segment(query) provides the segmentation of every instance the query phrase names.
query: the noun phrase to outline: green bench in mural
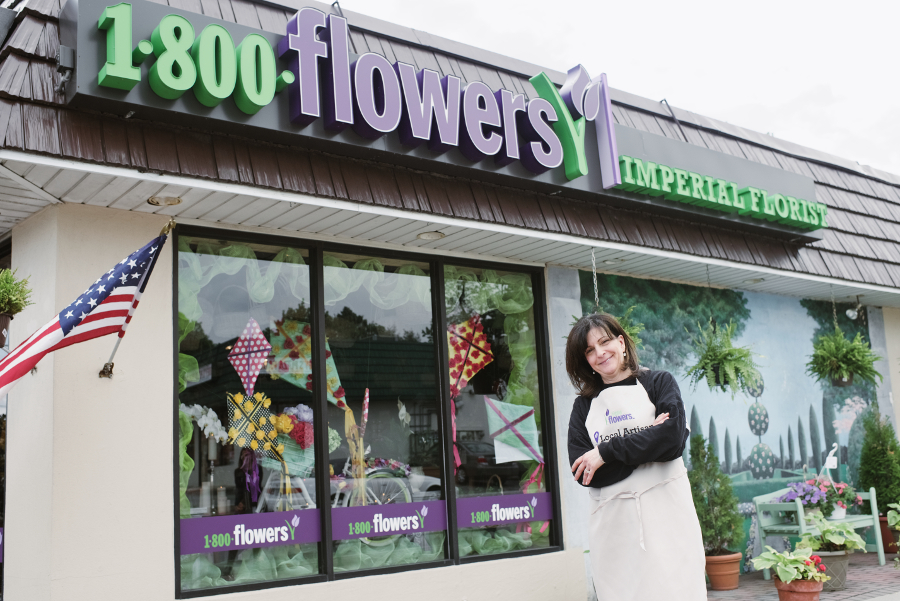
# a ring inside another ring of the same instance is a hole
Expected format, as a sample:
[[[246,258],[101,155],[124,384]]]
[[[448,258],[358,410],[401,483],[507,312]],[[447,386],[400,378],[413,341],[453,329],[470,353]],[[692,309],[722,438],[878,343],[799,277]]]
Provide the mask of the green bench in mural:
[[[810,525],[803,519],[804,513],[803,506],[799,498],[791,502],[775,503],[771,501],[788,493],[790,489],[786,488],[753,498],[756,509],[760,540],[764,545],[766,537],[771,535],[799,537],[806,533],[818,533],[818,529]],[[872,514],[848,515],[844,518],[836,521],[852,525],[854,529],[873,527],[876,541],[875,545],[880,565],[885,565],[885,560],[880,527],[875,489],[871,487],[869,493],[859,492],[861,499],[870,501]],[[766,568],[763,572],[765,580],[770,580],[770,571]]]

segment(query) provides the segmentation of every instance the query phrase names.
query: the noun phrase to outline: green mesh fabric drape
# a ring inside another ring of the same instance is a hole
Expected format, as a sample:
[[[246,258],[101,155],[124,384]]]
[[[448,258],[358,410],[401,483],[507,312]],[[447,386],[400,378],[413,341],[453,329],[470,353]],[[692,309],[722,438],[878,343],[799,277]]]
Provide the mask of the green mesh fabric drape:
[[[429,310],[431,306],[430,279],[422,269],[415,265],[403,265],[393,273],[385,273],[383,264],[377,259],[371,258],[357,261],[351,269],[340,259],[326,254],[323,258],[324,267],[331,268],[326,272],[325,283],[325,297],[327,305],[334,305],[361,288],[367,290],[373,304],[382,309],[389,310],[413,302],[417,302]]]
[[[458,535],[460,556],[464,557],[472,554],[487,555],[527,549],[534,545],[529,534],[524,532],[520,533],[499,529],[492,533],[483,529],[474,529],[472,530],[461,530]]]
[[[453,266],[445,266],[445,304],[448,317],[458,312],[485,314],[495,309],[504,315],[503,327],[512,361],[512,369],[504,402],[534,407],[536,422],[540,425],[538,386],[533,310],[534,300],[530,276],[526,274],[512,274],[498,275],[494,270],[483,270],[481,276],[470,270]]]
[[[188,481],[195,465],[194,460],[187,454],[187,447],[192,438],[193,432],[193,426],[191,416],[179,410],[179,426],[180,430],[179,445],[179,463],[180,467],[179,482],[180,498],[180,518],[189,518],[191,506],[189,501],[186,496]]]
[[[181,586],[183,590],[202,589],[231,584],[221,577],[221,570],[216,566],[212,562],[207,555],[201,554],[187,555],[181,557]]]
[[[194,382],[199,380],[199,364],[195,357],[179,352],[178,375],[179,393],[183,392],[186,388],[188,382]],[[183,313],[179,312],[179,349],[182,342],[196,327],[196,322],[190,321]]]
[[[309,280],[304,270],[299,268],[306,264],[300,252],[292,248],[282,248],[269,263],[264,274],[260,269],[255,252],[248,245],[234,244],[217,247],[206,241],[199,243],[196,254],[190,247],[191,238],[181,237],[179,241],[179,309],[189,321],[198,321],[203,313],[198,297],[200,290],[219,274],[234,275],[245,268],[246,288],[251,301],[257,303],[268,303],[275,295],[275,284],[281,277],[296,299],[305,300],[309,295]]]
[[[230,584],[234,585],[258,581],[270,581],[289,578],[295,578],[318,573],[317,543],[302,545],[294,545],[247,550],[242,552],[233,569],[234,579]]]
[[[344,541],[336,545],[334,555],[334,568],[335,572],[353,571],[388,566],[422,563],[443,559],[443,549],[445,533],[441,532],[424,533],[424,541],[429,550],[410,540],[404,536],[400,536],[387,544],[376,546],[370,545],[360,540],[352,540]]]

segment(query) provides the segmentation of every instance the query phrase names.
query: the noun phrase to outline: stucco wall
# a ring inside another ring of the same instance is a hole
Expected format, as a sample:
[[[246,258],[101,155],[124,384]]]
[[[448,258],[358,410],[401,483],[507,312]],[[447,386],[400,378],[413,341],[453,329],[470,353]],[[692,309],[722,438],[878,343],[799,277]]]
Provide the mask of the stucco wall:
[[[116,357],[114,379],[99,379],[97,373],[107,360],[116,339],[110,336],[64,349],[42,360],[36,374],[27,376],[9,395],[8,467],[5,566],[5,596],[12,601],[87,601],[128,599],[133,601],[174,599],[174,539],[172,363],[172,246],[167,244]],[[116,262],[155,236],[166,220],[159,216],[78,205],[52,206],[17,226],[13,232],[13,264],[22,276],[30,274],[38,302],[15,319],[12,330],[13,345],[48,321]],[[586,597],[582,550],[575,544],[563,552],[317,584],[278,588],[218,597],[265,600],[359,598],[389,598],[399,600],[582,600]],[[568,411],[558,406],[557,414],[567,421]]]
[[[567,475],[571,473],[567,450],[568,428],[569,419],[577,393],[569,382],[565,366],[565,339],[571,328],[573,316],[580,316],[582,312],[580,301],[581,289],[577,270],[551,266],[547,268],[547,282],[549,325],[554,397],[561,480],[561,502],[563,515],[564,537],[567,549],[580,554],[583,559],[586,596],[590,601],[597,600],[592,581],[588,551],[587,525],[589,498],[586,490]]]
[[[900,309],[886,307],[882,309],[884,328],[886,353],[886,371],[881,372],[887,381],[889,377],[891,387],[887,405],[882,401],[882,413],[889,413],[893,411],[894,424],[900,424],[900,408],[897,403],[900,399],[900,378],[897,374],[898,366],[900,366]]]

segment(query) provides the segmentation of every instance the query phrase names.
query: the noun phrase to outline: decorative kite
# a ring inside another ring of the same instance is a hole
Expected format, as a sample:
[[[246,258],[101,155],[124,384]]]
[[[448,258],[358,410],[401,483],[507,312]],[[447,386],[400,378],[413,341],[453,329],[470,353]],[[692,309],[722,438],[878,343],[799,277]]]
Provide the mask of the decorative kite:
[[[290,478],[283,454],[285,446],[277,440],[278,433],[276,427],[277,419],[269,410],[272,401],[262,393],[258,392],[251,397],[246,397],[240,393],[234,394],[227,393],[229,417],[229,439],[235,445],[242,448],[249,448],[253,451],[276,460],[282,465],[282,477],[281,488],[282,498],[287,500],[288,507],[278,508],[282,510],[290,509],[292,501]]]
[[[452,324],[448,326],[449,367],[452,425],[452,436],[454,444],[454,450],[455,472],[461,466],[461,460],[456,444],[456,414],[455,399],[473,376],[493,360],[490,344],[487,340],[479,314],[474,314],[471,318],[460,324]]]
[[[312,361],[311,328],[309,324],[290,320],[274,321],[278,334],[272,338],[273,354],[266,367],[269,374],[274,377],[281,378],[294,385],[307,390],[312,390]],[[326,363],[327,395],[328,401],[342,409],[346,410],[345,396],[330,347],[326,339]]]
[[[493,360],[493,356],[490,345],[484,332],[480,314],[476,314],[462,324],[452,324],[448,326],[448,333],[450,390],[451,398],[456,398],[471,378]]]
[[[535,410],[531,407],[504,402],[484,396],[486,406],[490,435],[494,442],[497,455],[497,462],[501,464],[501,454],[498,448],[501,444],[511,448],[513,452],[505,454],[511,458],[507,461],[515,460],[515,456],[521,454],[527,459],[536,461],[540,464],[544,464],[544,459],[540,451],[540,444],[538,440],[538,430],[535,418]]]
[[[294,385],[312,391],[312,343],[311,328],[309,324],[290,320],[274,322],[279,335],[273,337],[273,355],[268,362],[267,371],[271,376],[284,379]],[[366,389],[363,407],[363,420],[361,426],[357,426],[353,412],[346,403],[346,394],[341,384],[336,365],[326,338],[326,380],[328,400],[344,411],[345,418],[344,431],[350,453],[352,490],[349,505],[354,506],[366,505],[365,447],[363,437],[368,416],[368,405],[369,391]]]
[[[272,347],[264,336],[258,323],[251,318],[229,354],[228,359],[240,376],[244,389],[248,397],[252,397],[258,376],[262,369],[266,364]]]

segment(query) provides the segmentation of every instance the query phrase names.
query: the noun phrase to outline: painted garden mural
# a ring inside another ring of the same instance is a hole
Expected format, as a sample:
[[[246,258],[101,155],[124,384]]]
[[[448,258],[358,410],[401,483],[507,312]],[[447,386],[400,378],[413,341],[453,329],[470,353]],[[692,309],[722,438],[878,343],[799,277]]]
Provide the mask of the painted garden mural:
[[[710,442],[725,474],[729,475],[743,516],[746,538],[740,550],[745,553],[745,569],[764,544],[756,540],[754,497],[785,488],[790,483],[815,476],[835,442],[839,445],[839,468],[831,476],[845,482],[858,483],[864,413],[874,410],[876,387],[859,379],[848,386],[834,386],[806,373],[815,338],[834,332],[835,322],[850,339],[858,333],[869,340],[867,315],[863,308],[853,321],[845,314],[850,305],[757,293],[648,280],[608,274],[596,274],[601,309],[618,317],[627,316],[631,324],[643,324],[638,352],[642,366],[670,371],[679,381],[692,434],[701,434]],[[750,347],[761,378],[733,395],[718,387],[711,389],[704,380],[692,386],[688,372],[697,360],[692,341],[705,328],[724,328],[733,326],[733,346]],[[583,270],[580,274],[582,313],[595,311],[593,275]],[[686,448],[684,462],[690,467]]]

